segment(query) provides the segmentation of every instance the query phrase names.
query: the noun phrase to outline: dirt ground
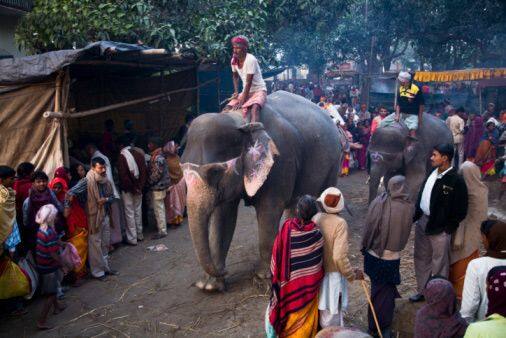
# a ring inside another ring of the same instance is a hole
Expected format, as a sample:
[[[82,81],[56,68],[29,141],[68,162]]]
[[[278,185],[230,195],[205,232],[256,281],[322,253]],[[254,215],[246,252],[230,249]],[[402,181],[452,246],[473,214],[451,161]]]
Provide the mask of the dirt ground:
[[[35,320],[41,305],[40,299],[28,305],[29,313],[22,318],[2,320],[0,324],[0,337],[19,337],[29,336],[46,337],[156,337],[160,336],[177,337],[183,336],[194,337],[224,336],[229,337],[263,337],[264,315],[269,296],[264,283],[256,279],[253,272],[257,257],[257,230],[254,209],[242,206],[240,210],[237,227],[228,257],[227,264],[228,275],[227,280],[228,289],[226,293],[206,294],[191,285],[202,273],[195,257],[187,224],[169,232],[169,237],[156,241],[146,240],[136,247],[121,247],[111,255],[112,267],[120,272],[119,276],[110,277],[105,281],[89,280],[82,287],[69,289],[65,297],[68,307],[62,314],[50,316],[50,322],[56,328],[45,332],[38,332],[35,327]],[[356,267],[362,267],[362,256],[359,251],[362,224],[367,208],[367,192],[366,177],[363,172],[355,172],[349,177],[341,178],[338,183],[353,214],[343,213],[350,226],[351,262]],[[356,282],[351,285],[349,310],[345,319],[347,323],[363,328],[367,317],[367,303],[360,284]],[[401,260],[402,283],[398,290],[404,298],[414,292],[413,242],[411,238]],[[147,251],[145,247],[162,242],[168,247],[168,251],[156,252]],[[498,209],[498,203],[491,202]]]

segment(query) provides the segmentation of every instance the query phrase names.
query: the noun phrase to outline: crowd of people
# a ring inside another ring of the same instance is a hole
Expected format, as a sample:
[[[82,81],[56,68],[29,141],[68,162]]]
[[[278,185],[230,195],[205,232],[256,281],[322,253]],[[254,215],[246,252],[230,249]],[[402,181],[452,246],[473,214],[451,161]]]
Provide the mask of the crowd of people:
[[[270,301],[264,318],[267,337],[314,337],[320,328],[344,327],[343,313],[348,305],[348,284],[355,280],[363,280],[365,273],[371,280],[368,333],[375,337],[391,337],[395,300],[400,297],[397,287],[401,282],[400,261],[414,223],[415,227],[414,265],[418,293],[409,298],[411,302],[426,301],[417,311],[413,329],[415,338],[488,337],[503,337],[506,330],[506,223],[498,220],[487,219],[488,187],[482,182],[479,166],[468,160],[461,164],[458,170],[452,166],[454,149],[452,144],[441,144],[434,148],[431,159],[434,170],[422,185],[416,203],[411,202],[404,175],[394,176],[388,181],[386,191],[374,199],[369,207],[363,229],[361,251],[364,257],[363,269],[353,268],[349,258],[349,228],[341,213],[344,209],[345,198],[339,188],[329,187],[318,199],[305,195],[298,201],[295,218],[286,220],[275,239],[271,262],[272,284]],[[486,253],[480,257],[481,244]]]
[[[186,188],[178,153],[178,145],[173,141],[163,144],[159,137],[149,137],[146,151],[136,146],[136,139],[130,122],[126,121],[126,132],[118,136],[113,133],[112,121],[107,120],[101,141],[86,143],[81,159],[86,163],[72,157],[73,164],[70,168],[60,167],[53,174],[34,169],[33,163],[21,162],[16,169],[0,165],[0,290],[2,311],[15,315],[26,314],[25,302],[36,294],[46,298],[36,324],[39,329],[49,329],[48,316],[52,307],[55,314],[66,308],[62,300],[69,286],[80,286],[87,277],[102,280],[119,273],[110,265],[109,256],[121,244],[133,246],[142,241],[152,214],[157,231],[152,240],[166,237],[169,229],[178,227],[184,220],[186,201]]]
[[[453,165],[458,168],[459,163],[463,163],[465,159],[471,159],[479,166],[483,176],[499,176],[503,184],[503,192],[506,188],[506,167],[505,163],[506,129],[506,110],[498,112],[493,103],[489,103],[486,110],[482,113],[470,112],[462,107],[456,108],[447,103],[439,110],[433,113],[445,122],[453,134],[456,155]],[[395,114],[382,105],[371,109],[364,103],[354,105],[347,101],[337,101],[329,96],[321,96],[318,105],[328,112],[335,124],[341,128],[346,135],[350,146],[347,150],[343,159],[341,175],[346,177],[352,169],[367,170],[369,163],[367,150],[372,135],[380,125],[386,125],[390,116],[393,120]]]

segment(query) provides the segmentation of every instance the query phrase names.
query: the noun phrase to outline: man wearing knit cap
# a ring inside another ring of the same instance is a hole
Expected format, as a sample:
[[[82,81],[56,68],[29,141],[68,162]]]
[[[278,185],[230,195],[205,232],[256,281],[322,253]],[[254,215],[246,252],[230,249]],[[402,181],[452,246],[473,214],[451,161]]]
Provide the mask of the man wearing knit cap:
[[[398,78],[400,84],[398,96],[398,100],[395,113],[388,116],[381,122],[380,126],[388,126],[400,121],[401,117],[409,130],[410,136],[412,139],[416,140],[416,131],[422,124],[422,119],[424,108],[424,97],[419,87],[411,82],[411,75],[407,72],[403,71],[399,73]]]
[[[267,88],[262,76],[261,70],[258,62],[254,55],[247,53],[249,42],[245,36],[236,36],[231,40],[233,49],[233,56],[231,61],[231,65],[233,77],[234,93],[231,100],[225,109],[227,111],[234,109],[242,109],[243,119],[248,120],[248,112],[251,111],[250,122],[259,122],[261,108],[264,106],[267,94]],[[239,77],[243,86],[243,90],[239,95]]]

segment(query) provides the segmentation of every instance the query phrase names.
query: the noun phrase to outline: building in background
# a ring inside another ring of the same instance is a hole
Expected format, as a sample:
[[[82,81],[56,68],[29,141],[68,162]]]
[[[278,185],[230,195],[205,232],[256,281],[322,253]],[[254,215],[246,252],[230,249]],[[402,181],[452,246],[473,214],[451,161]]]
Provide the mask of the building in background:
[[[32,9],[33,5],[33,0],[0,0],[0,59],[5,58],[23,56],[25,55],[17,47],[14,38],[15,31],[18,24],[23,15],[24,15]]]

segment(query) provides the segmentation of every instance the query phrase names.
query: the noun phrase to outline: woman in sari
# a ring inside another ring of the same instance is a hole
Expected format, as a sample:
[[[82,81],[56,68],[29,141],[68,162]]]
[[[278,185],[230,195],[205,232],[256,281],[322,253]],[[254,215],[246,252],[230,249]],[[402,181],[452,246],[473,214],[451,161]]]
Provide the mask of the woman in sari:
[[[180,159],[178,155],[178,147],[173,140],[164,145],[163,151],[168,167],[171,181],[171,185],[168,189],[165,201],[166,219],[169,226],[174,227],[179,226],[183,221],[186,204],[186,185],[180,163]]]
[[[470,114],[469,120],[470,124],[465,134],[464,143],[464,155],[467,159],[467,157],[476,157],[476,151],[479,145],[482,136],[484,132],[483,118],[479,115],[474,114]]]
[[[499,139],[499,134],[496,125],[497,120],[492,118],[487,121],[486,126],[486,130],[482,137],[482,139],[476,153],[475,163],[480,166],[481,174],[491,176],[495,174],[496,147],[498,143]]]
[[[311,220],[318,210],[316,201],[313,197],[306,195],[299,199],[297,206],[297,218],[292,218],[285,221],[274,242],[271,262],[272,284],[270,301],[266,314],[266,329],[267,337],[313,337],[317,334],[318,320],[318,295],[321,283],[324,276],[323,265],[323,237],[315,223]]]
[[[85,213],[76,198],[67,205],[65,199],[66,194],[69,188],[70,180],[69,172],[64,166],[56,169],[54,176],[48,186],[55,194],[60,202],[65,205],[64,214],[66,221],[66,235],[67,241],[75,246],[81,259],[81,265],[73,271],[76,273],[76,283],[79,284],[79,279],[85,276],[86,271],[85,266],[87,255],[87,221]]]
[[[479,250],[481,237],[480,232],[480,225],[487,218],[488,202],[488,187],[481,181],[480,168],[470,161],[466,161],[459,167],[459,172],[463,177],[467,186],[468,196],[468,211],[465,219],[460,224],[457,230],[452,235],[452,242],[450,254],[450,266],[449,279],[455,289],[458,300],[462,299],[462,292],[464,284],[464,280],[467,267],[470,261],[479,257]]]

